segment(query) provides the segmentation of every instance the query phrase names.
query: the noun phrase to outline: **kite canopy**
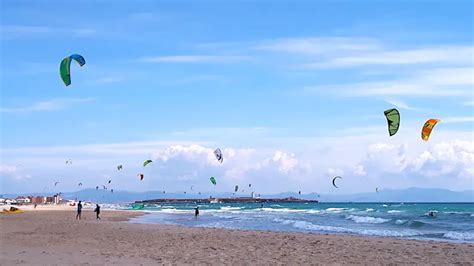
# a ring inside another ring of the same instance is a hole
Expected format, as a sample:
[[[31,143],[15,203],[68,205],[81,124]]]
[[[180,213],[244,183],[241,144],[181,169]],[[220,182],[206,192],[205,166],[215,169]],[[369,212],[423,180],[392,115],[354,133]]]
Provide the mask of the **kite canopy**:
[[[58,181],[54,183],[55,186],[61,182]]]
[[[335,185],[335,180],[339,178],[339,179],[343,179],[341,178],[343,177],[337,176],[333,178],[332,183],[334,187],[338,188],[336,184]]]
[[[82,186],[83,184],[82,183],[78,183],[78,186]]]
[[[216,181],[215,177],[210,177],[210,180],[213,185],[216,185]]]
[[[252,184],[247,185],[250,187],[251,187]]]
[[[117,168],[117,170],[120,170],[118,171],[122,170],[123,166],[122,165],[118,165]]]
[[[379,190],[377,186],[375,190],[377,194],[379,192]]]
[[[135,210],[140,210],[144,208],[144,204],[142,203],[133,203],[132,205],[132,209]]]
[[[223,163],[223,155],[220,149],[218,147],[214,152],[214,154],[217,160],[221,163]]]
[[[112,183],[111,182],[111,180],[108,180],[108,184]]]
[[[421,136],[424,141],[428,141],[428,140],[433,129],[436,124],[442,120],[436,119],[428,119],[425,123],[422,128],[421,135]]]
[[[389,135],[392,136],[396,134],[399,128],[400,122],[400,114],[398,110],[396,109],[391,109],[384,111],[388,124],[388,127]]]
[[[60,64],[60,74],[61,78],[66,86],[68,86],[71,84],[71,80],[70,65],[73,59],[74,60],[82,67],[85,63],[86,63],[84,58],[81,55],[77,54],[73,54],[63,59]]]
[[[239,185],[235,185],[235,187],[234,191],[237,192],[239,187],[237,186]]]
[[[140,173],[136,175],[141,179],[139,180],[142,180],[144,179],[144,174],[142,173]]]
[[[146,160],[145,162],[144,160],[143,167],[144,167],[153,162],[152,160]]]

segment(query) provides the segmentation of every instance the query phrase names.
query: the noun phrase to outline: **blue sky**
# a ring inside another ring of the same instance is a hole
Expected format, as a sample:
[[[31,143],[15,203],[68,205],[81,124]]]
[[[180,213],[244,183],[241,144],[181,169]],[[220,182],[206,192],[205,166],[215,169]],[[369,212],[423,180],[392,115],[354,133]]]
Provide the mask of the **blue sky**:
[[[140,1],[132,3],[127,1],[2,1],[1,5],[1,169],[2,192],[75,190],[79,181],[92,188],[112,177],[116,189],[145,190],[180,190],[192,183],[202,190],[228,191],[240,183],[255,183],[255,190],[264,193],[305,189],[309,192],[342,193],[373,191],[373,187],[400,188],[412,186],[449,188],[454,190],[473,189],[474,171],[473,102],[473,5],[471,1],[299,1],[237,1],[231,4],[214,1]],[[66,88],[58,76],[59,61],[72,53],[82,54],[87,62],[84,67],[72,66],[72,85]],[[388,138],[383,110],[398,107],[402,116],[402,127],[397,135]],[[427,118],[442,118],[429,142],[421,142],[420,127]],[[344,175],[345,187],[335,191],[329,183],[334,174]],[[212,157],[214,147],[222,147],[226,160],[219,166]],[[216,175],[220,180],[218,187],[210,187],[208,180],[209,175]],[[149,157],[156,161],[146,169],[141,169],[140,164]],[[145,182],[137,182],[136,173],[145,171]],[[119,162],[125,166],[124,172],[113,171]],[[62,180],[61,188],[51,187],[55,180]],[[75,162],[66,168],[64,161],[70,158]]]

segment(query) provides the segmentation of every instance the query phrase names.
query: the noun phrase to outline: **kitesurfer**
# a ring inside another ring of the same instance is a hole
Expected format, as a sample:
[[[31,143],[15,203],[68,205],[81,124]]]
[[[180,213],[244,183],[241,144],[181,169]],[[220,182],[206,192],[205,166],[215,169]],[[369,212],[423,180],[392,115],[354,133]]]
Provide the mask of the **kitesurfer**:
[[[199,207],[196,207],[195,210],[195,218],[196,216],[196,219],[199,214]]]
[[[81,201],[79,201],[77,209],[76,221],[77,219],[81,220],[82,206]]]
[[[101,218],[99,217],[100,213],[100,208],[99,204],[96,204],[96,208],[95,208],[94,212],[96,212],[96,220],[100,220]]]

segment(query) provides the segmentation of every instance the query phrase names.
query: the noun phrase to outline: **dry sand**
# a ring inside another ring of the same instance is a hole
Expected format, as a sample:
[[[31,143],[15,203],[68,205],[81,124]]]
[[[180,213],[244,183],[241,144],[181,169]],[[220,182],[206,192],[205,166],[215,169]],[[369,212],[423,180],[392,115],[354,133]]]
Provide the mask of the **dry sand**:
[[[306,264],[432,264],[440,265],[457,264],[474,265],[474,245],[437,242],[368,237],[251,231],[215,229],[189,228],[165,225],[135,224],[124,222],[130,217],[141,214],[137,212],[104,211],[102,221],[95,221],[93,211],[83,211],[84,220],[75,221],[75,211],[44,211],[27,211],[21,214],[0,215],[0,265],[32,264],[39,265],[91,264],[95,265],[112,264],[134,265],[179,264],[195,264],[262,265],[285,264],[295,265]]]

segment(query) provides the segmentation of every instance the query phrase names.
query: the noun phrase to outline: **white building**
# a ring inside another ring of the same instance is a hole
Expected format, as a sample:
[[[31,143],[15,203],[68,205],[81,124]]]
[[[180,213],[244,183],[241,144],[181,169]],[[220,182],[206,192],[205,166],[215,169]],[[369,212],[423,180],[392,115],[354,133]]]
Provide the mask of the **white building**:
[[[17,204],[17,201],[14,199],[6,199],[5,202],[7,204]]]
[[[26,204],[31,203],[31,200],[29,198],[25,197],[17,197],[16,199],[17,203],[22,204]]]

